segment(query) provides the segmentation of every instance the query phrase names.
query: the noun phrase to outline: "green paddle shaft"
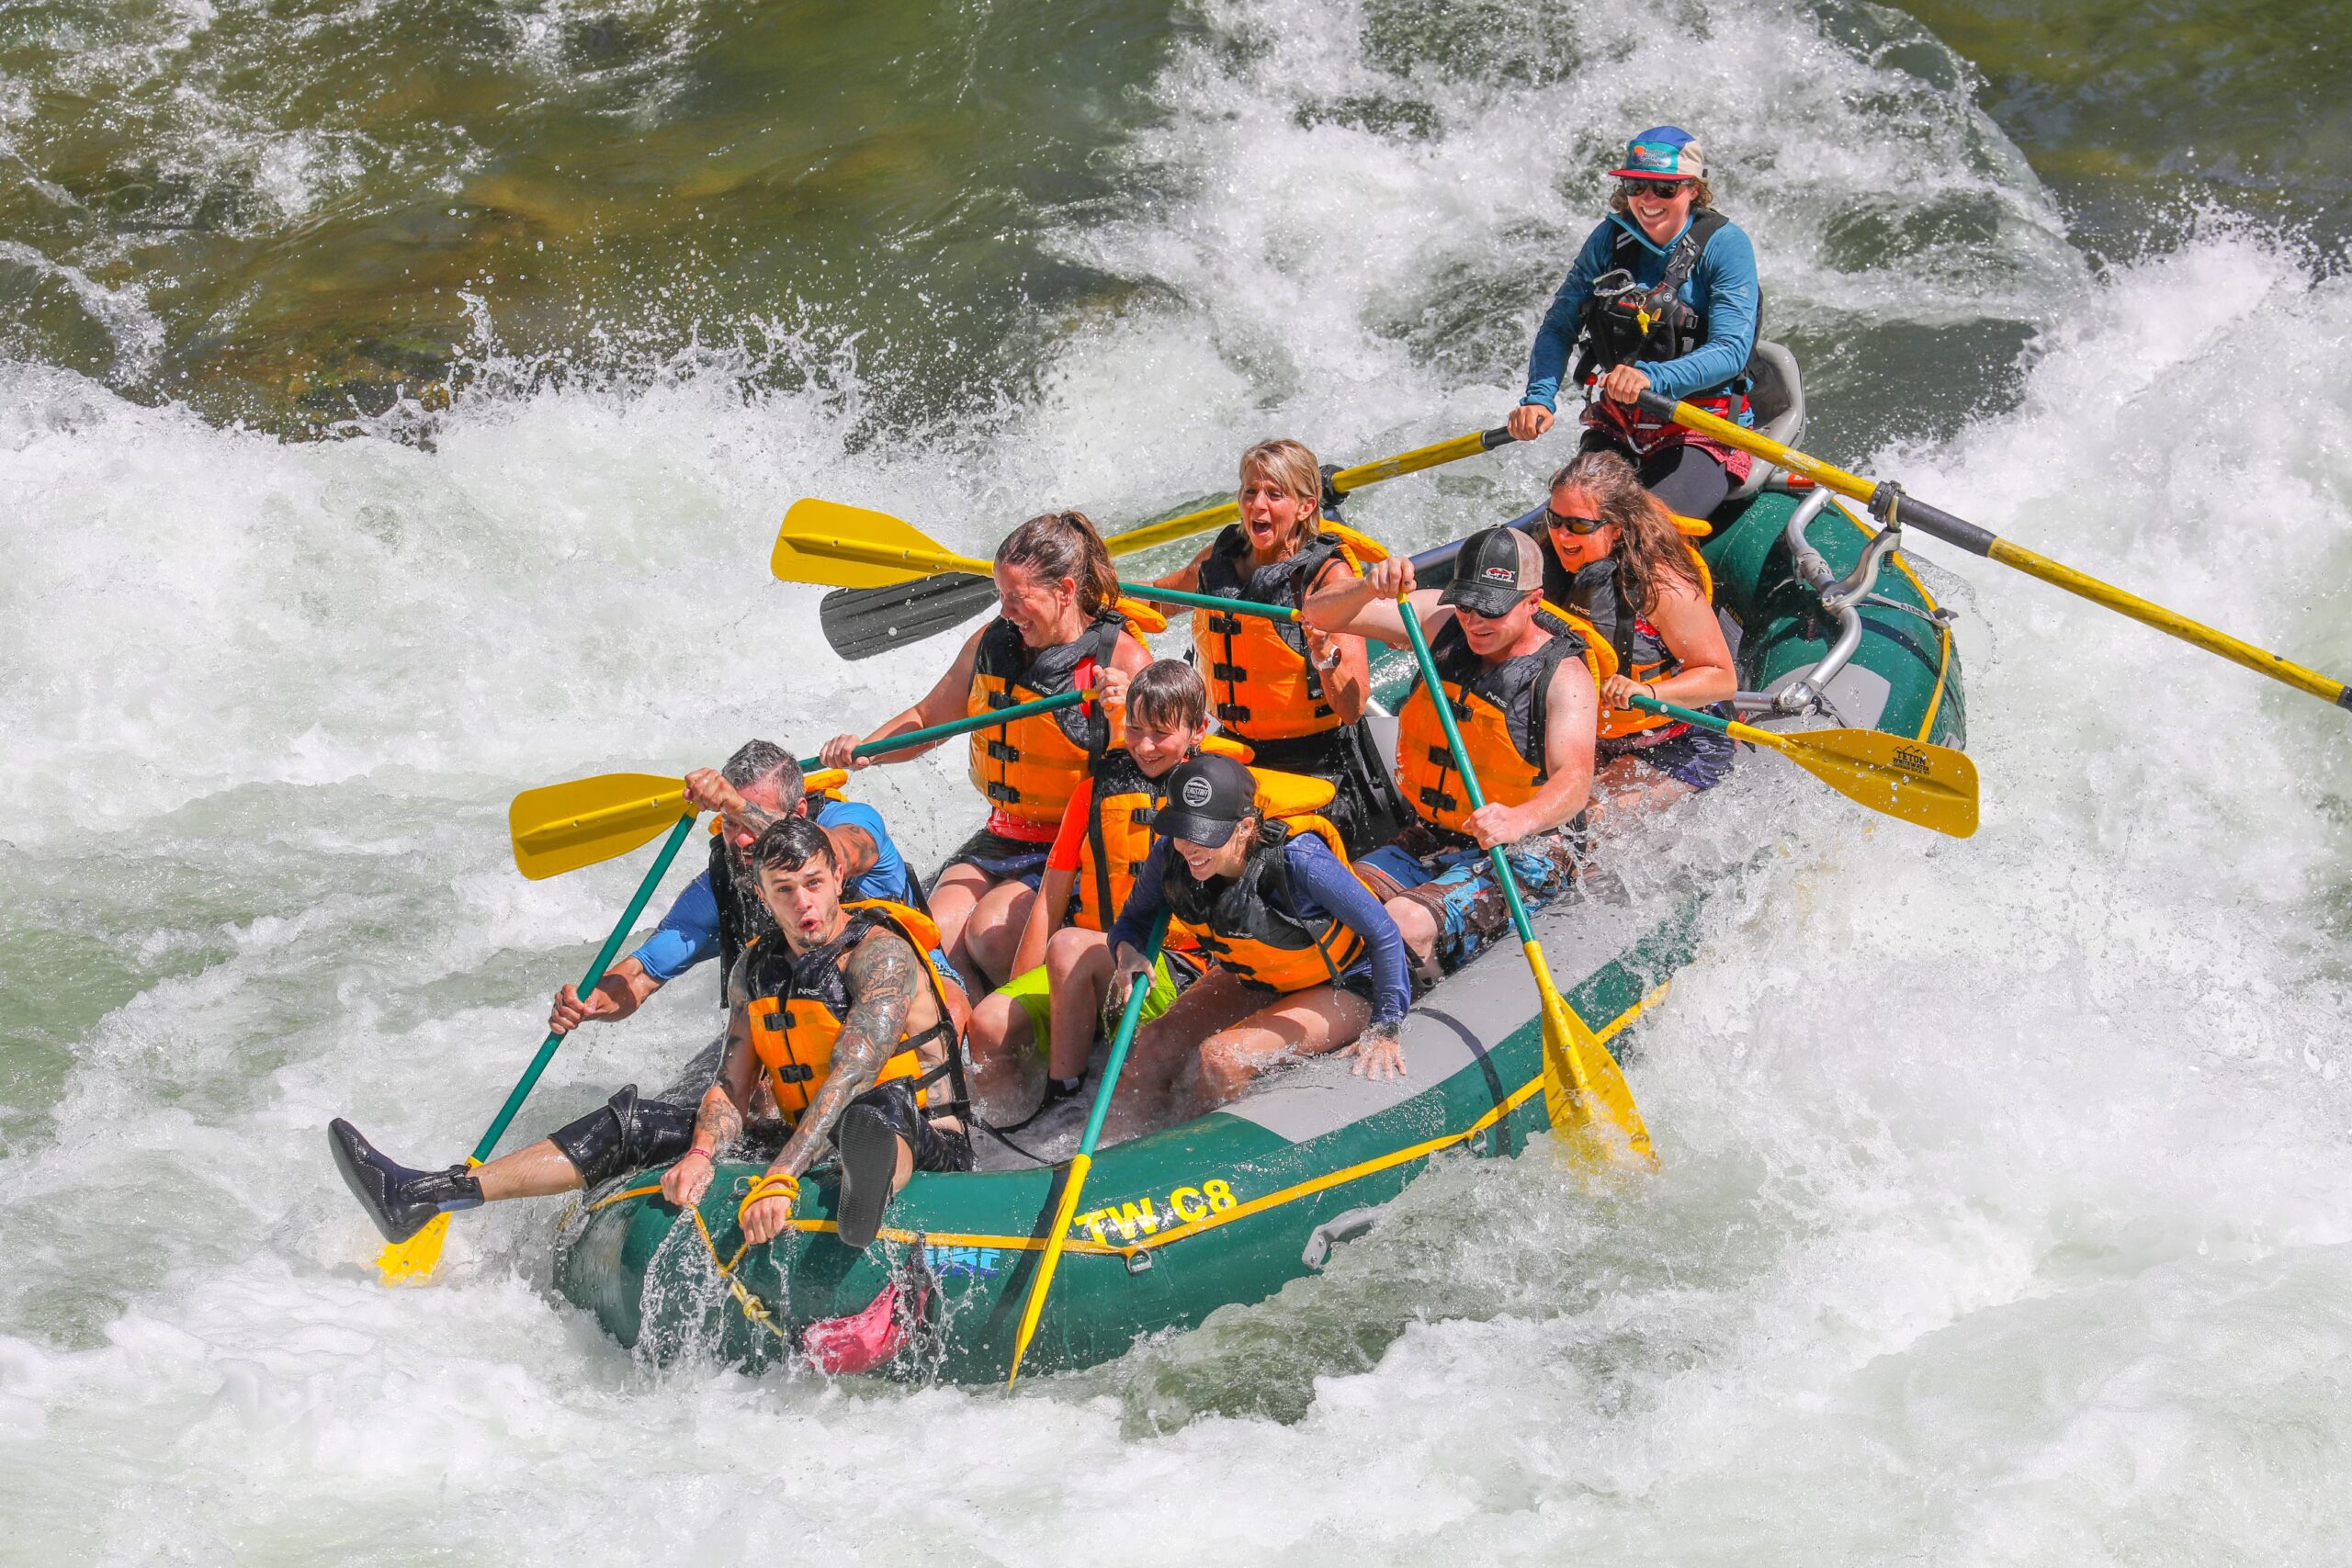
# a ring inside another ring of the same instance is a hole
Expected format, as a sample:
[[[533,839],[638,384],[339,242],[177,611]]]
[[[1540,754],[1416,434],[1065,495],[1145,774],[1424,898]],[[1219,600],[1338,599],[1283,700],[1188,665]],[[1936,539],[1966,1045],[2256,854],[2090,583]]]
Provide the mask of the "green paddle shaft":
[[[1630,694],[1628,700],[1633,706],[1653,714],[1671,717],[1726,735],[1731,733],[1731,722],[1711,714],[1680,706],[1640,694]]]
[[[1183,605],[1283,621],[1298,621],[1303,617],[1300,610],[1148,585],[1121,582],[1122,594],[1145,601]]]
[[[1410,600],[1399,600],[1397,606],[1433,705],[1440,718],[1454,765],[1460,773],[1474,812],[1486,805],[1481,786],[1470,765],[1432,654]],[[1516,931],[1524,945],[1535,941],[1515,877],[1503,849],[1498,845],[1488,851],[1508,904]]]
[[[1102,1079],[1082,1134],[1080,1152],[1090,1159],[1097,1145],[1112,1098],[1140,1021],[1141,1011],[1151,989],[1170,919],[1169,910],[1163,908],[1153,923],[1145,951],[1146,970],[1131,986],[1119,1027],[1106,1058]]]
[[[654,863],[578,987],[576,993],[584,998],[599,985],[660,883],[679,852],[700,814],[691,809],[680,817]],[[478,1165],[488,1159],[555,1055],[564,1036],[559,1032],[550,1032],[472,1154],[471,1162]]]
[[[1088,700],[1090,694],[1084,691],[1071,691],[915,730],[856,747],[852,756],[859,758],[880,755],[913,748],[983,728],[1000,726],[1022,717],[1055,711]],[[823,765],[820,757],[799,759],[798,765],[805,771],[813,771]]]

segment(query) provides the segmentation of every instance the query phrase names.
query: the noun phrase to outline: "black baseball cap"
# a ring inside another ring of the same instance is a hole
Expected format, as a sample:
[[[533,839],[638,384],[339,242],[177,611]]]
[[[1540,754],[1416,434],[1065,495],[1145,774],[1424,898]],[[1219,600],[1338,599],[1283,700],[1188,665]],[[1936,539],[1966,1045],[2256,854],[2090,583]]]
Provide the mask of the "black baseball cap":
[[[1440,595],[1440,604],[1461,606],[1490,618],[1506,615],[1528,593],[1540,591],[1544,582],[1541,548],[1530,536],[1505,524],[1483,531],[1464,542],[1457,557],[1453,579]]]
[[[1157,811],[1151,827],[1159,835],[1179,838],[1211,849],[1227,843],[1239,821],[1256,807],[1256,780],[1248,769],[1231,758],[1205,753],[1182,764],[1167,776],[1167,803]]]

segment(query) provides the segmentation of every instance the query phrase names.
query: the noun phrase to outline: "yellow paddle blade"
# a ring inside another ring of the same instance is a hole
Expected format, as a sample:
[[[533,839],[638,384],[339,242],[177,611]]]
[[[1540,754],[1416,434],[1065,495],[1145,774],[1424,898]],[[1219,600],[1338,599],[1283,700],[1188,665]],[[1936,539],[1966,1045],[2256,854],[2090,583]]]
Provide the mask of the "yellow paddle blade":
[[[1532,941],[1524,944],[1542,999],[1545,1102],[1555,1134],[1579,1162],[1597,1167],[1656,1166],[1657,1160],[1649,1134],[1616,1060],[1555,988],[1538,944]]]
[[[1735,738],[1776,750],[1848,797],[1881,812],[1962,839],[1973,835],[1978,825],[1978,777],[1973,760],[1959,750],[1873,730],[1849,728],[1777,734],[1734,722],[1728,729]]]
[[[1081,1152],[1073,1156],[1045,1252],[1025,1303],[1008,1378],[1008,1388],[1016,1382],[1022,1361],[1035,1332],[1091,1164],[1091,1155]]]
[[[543,879],[618,856],[649,841],[673,827],[686,809],[682,780],[658,775],[616,773],[526,791],[515,796],[510,807],[510,829],[517,868],[527,879]]]
[[[385,1246],[377,1258],[380,1282],[387,1286],[402,1286],[426,1283],[438,1265],[449,1227],[450,1215],[446,1213],[437,1214],[407,1241]]]
[[[988,574],[989,565],[952,554],[912,525],[888,513],[809,498],[796,502],[786,514],[771,559],[771,570],[779,580],[830,587],[875,588],[910,581],[945,569]],[[908,551],[950,559],[954,565],[909,564]],[[828,546],[865,547],[864,550],[841,550]]]

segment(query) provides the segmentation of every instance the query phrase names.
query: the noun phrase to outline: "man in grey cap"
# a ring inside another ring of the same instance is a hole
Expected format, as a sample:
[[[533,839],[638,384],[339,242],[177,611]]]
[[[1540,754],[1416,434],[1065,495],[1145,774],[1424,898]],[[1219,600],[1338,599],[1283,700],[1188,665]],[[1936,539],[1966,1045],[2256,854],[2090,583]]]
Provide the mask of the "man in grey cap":
[[[1510,925],[1487,849],[1503,845],[1530,908],[1541,908],[1566,887],[1576,866],[1572,829],[1590,794],[1599,706],[1592,656],[1574,626],[1543,604],[1541,547],[1518,529],[1498,525],[1464,541],[1452,582],[1441,592],[1415,591],[1411,561],[1396,556],[1312,596],[1306,606],[1306,620],[1323,630],[1408,643],[1401,615],[1409,606],[1424,631],[1487,805],[1473,811],[1429,690],[1419,683],[1398,714],[1398,772],[1402,792],[1418,817],[1394,841],[1356,859],[1355,869],[1382,897],[1417,961],[1453,972]]]

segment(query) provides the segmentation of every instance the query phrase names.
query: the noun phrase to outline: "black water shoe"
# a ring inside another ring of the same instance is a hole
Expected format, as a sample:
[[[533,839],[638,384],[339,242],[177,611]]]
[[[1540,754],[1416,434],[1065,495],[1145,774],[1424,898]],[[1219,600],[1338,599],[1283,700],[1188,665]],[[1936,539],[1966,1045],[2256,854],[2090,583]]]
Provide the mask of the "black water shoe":
[[[397,1244],[409,1240],[438,1213],[480,1206],[484,1201],[479,1181],[465,1166],[454,1166],[444,1171],[418,1171],[401,1167],[374,1149],[352,1124],[337,1118],[328,1127],[332,1155],[346,1184],[389,1243]]]
[[[843,1111],[834,1135],[842,1174],[836,1216],[839,1239],[853,1249],[862,1251],[874,1240],[891,1196],[902,1138],[888,1111],[874,1104],[854,1103]]]

